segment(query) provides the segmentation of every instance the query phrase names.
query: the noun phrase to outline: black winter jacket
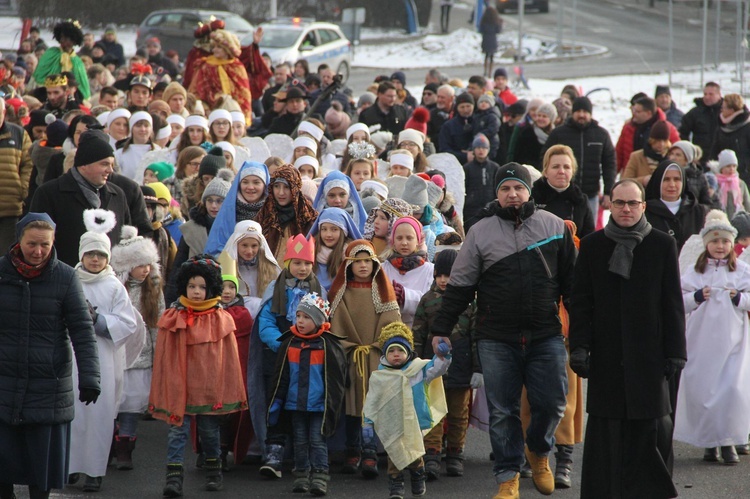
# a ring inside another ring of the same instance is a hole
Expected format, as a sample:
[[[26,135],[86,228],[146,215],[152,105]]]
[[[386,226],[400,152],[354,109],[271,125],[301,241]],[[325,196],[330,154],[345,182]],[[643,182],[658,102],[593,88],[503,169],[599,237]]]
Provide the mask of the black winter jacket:
[[[725,149],[730,149],[736,153],[738,161],[738,173],[743,180],[747,183],[750,179],[750,111],[745,107],[744,112],[735,117],[729,124],[725,124],[719,123],[716,133],[711,158],[717,158],[719,153]]]
[[[719,123],[719,117],[721,109],[722,101],[712,106],[707,106],[704,102],[702,98],[695,98],[695,107],[686,113],[682,118],[681,124],[679,128],[679,132],[681,140],[688,140],[701,147],[704,153],[702,160],[705,164],[705,160],[715,159],[715,157],[710,157],[714,140]]]
[[[577,173],[573,180],[589,198],[599,193],[601,176],[604,183],[604,194],[609,195],[615,180],[616,170],[615,150],[608,132],[605,128],[599,126],[597,121],[593,120],[583,127],[570,117],[565,124],[554,129],[550,134],[540,154],[542,158],[548,148],[553,145],[560,144],[568,145],[573,150],[578,166]]]
[[[359,116],[359,121],[369,127],[378,124],[381,126],[380,130],[392,132],[395,138],[403,129],[408,118],[408,113],[405,107],[398,104],[394,105],[390,110],[388,114],[384,114],[380,109],[376,101],[373,105],[363,111]]]
[[[535,125],[528,125],[521,128],[519,131],[516,144],[514,148],[513,157],[508,160],[523,164],[531,165],[541,172],[542,168],[542,157],[541,152],[544,146],[543,144],[540,144],[536,134],[536,129]]]
[[[0,314],[0,422],[11,425],[40,424],[63,424],[74,418],[74,395],[72,373],[73,350],[78,364],[78,388],[100,389],[100,376],[98,354],[93,325],[80,282],[71,267],[59,261],[54,252],[47,266],[39,277],[26,281],[14,268],[8,255],[0,259],[0,301],[3,305]]]
[[[546,178],[542,177],[533,184],[532,191],[532,196],[538,208],[549,212],[565,220],[572,220],[576,225],[578,238],[582,238],[595,231],[594,217],[590,209],[587,198],[576,184],[571,184],[564,192],[558,192],[549,185]]]
[[[463,211],[464,228],[466,233],[472,225],[482,218],[480,213],[485,206],[497,197],[494,181],[495,176],[500,166],[489,159],[481,163],[475,159],[465,164],[463,168],[465,175],[465,192],[472,195],[466,196]]]
[[[489,157],[493,159],[496,155],[500,144],[499,135],[500,125],[502,121],[499,111],[494,105],[486,111],[476,110],[473,116],[473,137],[480,133],[486,136],[490,143],[490,152]]]
[[[560,218],[548,212],[535,209],[534,200],[530,199],[519,208],[501,208],[498,202],[492,203],[485,212],[486,216],[470,231],[454,264],[448,286],[443,296],[443,305],[436,318],[432,328],[433,336],[449,336],[460,315],[477,295],[476,339],[489,339],[516,344],[526,344],[561,334],[561,324],[558,314],[558,306],[561,297],[567,302],[572,285],[576,251],[571,235]]]
[[[470,150],[473,139],[473,116],[468,118],[464,118],[457,114],[443,125],[440,132],[439,139],[438,151],[453,154],[461,164],[465,164],[468,159],[465,151]]]

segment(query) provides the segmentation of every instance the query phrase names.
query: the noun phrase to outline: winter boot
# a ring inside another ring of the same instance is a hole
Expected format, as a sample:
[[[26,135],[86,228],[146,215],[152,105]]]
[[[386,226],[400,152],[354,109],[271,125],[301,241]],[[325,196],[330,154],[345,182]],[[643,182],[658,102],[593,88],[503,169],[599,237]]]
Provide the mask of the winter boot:
[[[416,497],[420,497],[426,494],[426,485],[427,477],[426,472],[424,467],[420,467],[414,471],[410,469],[411,487],[412,496]]]
[[[572,469],[572,462],[558,459],[556,460],[555,479],[555,488],[564,489],[569,489],[572,485],[571,477],[570,477]]]
[[[704,461],[711,462],[718,462],[720,455],[718,447],[714,447],[710,448],[705,448],[703,458]]]
[[[398,473],[400,474],[393,476],[389,476],[389,499],[404,499],[405,493],[404,477],[402,473]]]
[[[455,477],[463,476],[464,472],[464,458],[463,449],[457,448],[448,448],[446,456],[446,471],[448,476]]]
[[[205,490],[210,491],[219,491],[223,489],[223,475],[221,457],[215,458],[206,458],[203,470],[204,469],[206,473]]]
[[[378,460],[376,451],[367,449],[362,452],[362,458],[360,466],[361,472],[364,478],[372,479],[377,478],[379,474],[378,467]]]
[[[725,465],[735,465],[739,463],[739,457],[735,450],[734,446],[721,446],[721,454],[723,461]]]
[[[346,450],[346,458],[345,463],[341,469],[341,473],[346,474],[356,474],[359,468],[361,460],[361,451],[358,449],[350,448]]]
[[[549,466],[548,457],[546,456],[540,456],[527,447],[525,451],[526,457],[532,469],[532,479],[536,489],[543,495],[550,495],[554,492],[555,484],[554,477]]]
[[[259,469],[262,476],[279,479],[282,477],[282,467],[284,451],[284,446],[276,444],[269,444],[267,451],[267,456],[265,464]]]
[[[440,474],[441,467],[440,458],[440,451],[436,449],[432,448],[428,448],[424,457],[424,466],[428,481],[433,481],[438,479]]]
[[[498,492],[492,499],[519,499],[519,474],[515,474],[514,477],[500,484]]]
[[[136,437],[122,437],[118,435],[115,438],[115,448],[117,463],[116,468],[119,470],[133,470],[132,455],[135,445]]]
[[[183,483],[184,473],[182,464],[168,464],[167,466],[166,483],[163,492],[163,496],[171,498],[179,497],[183,495]]]
[[[327,485],[330,478],[330,474],[326,471],[317,471],[313,470],[311,477],[310,488],[310,493],[315,496],[325,496],[328,490]]]
[[[738,455],[750,455],[750,444],[746,443],[745,444],[737,445],[736,444],[735,449]]]
[[[309,491],[310,487],[310,480],[309,471],[301,471],[293,470],[292,474],[293,474],[294,479],[292,492],[297,493],[305,493]]]
[[[101,489],[102,477],[94,477],[86,475],[86,479],[82,488],[82,491],[87,492],[99,492]]]

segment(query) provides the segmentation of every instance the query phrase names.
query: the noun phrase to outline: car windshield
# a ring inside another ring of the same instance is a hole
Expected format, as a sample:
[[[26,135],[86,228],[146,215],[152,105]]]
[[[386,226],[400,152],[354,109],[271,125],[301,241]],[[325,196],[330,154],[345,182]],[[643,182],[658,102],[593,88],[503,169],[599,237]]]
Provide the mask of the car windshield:
[[[260,46],[264,48],[283,48],[292,46],[296,42],[300,35],[301,31],[297,29],[280,29],[276,28],[270,29],[266,28],[261,42]]]
[[[241,17],[237,16],[227,16],[222,18],[225,23],[225,27],[228,31],[237,32],[248,32],[254,30],[251,24]]]

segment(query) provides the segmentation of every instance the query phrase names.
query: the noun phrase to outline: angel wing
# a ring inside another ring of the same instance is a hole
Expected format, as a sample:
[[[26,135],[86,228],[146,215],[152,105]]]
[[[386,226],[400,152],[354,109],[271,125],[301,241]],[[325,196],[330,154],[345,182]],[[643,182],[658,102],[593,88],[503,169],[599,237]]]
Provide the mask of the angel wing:
[[[454,155],[448,153],[436,153],[427,157],[431,169],[439,170],[445,174],[446,178],[446,187],[447,191],[452,193],[456,201],[455,206],[458,213],[462,214],[466,195],[465,188],[465,175],[463,167]]]
[[[243,164],[251,159],[251,153],[249,149],[242,145],[235,146],[235,152],[234,165],[236,170],[239,170]]]
[[[293,141],[291,137],[283,134],[269,134],[264,139],[272,156],[277,156],[281,158],[286,162],[290,162],[293,151]]]
[[[680,274],[683,275],[692,268],[694,267],[698,258],[705,249],[705,246],[702,239],[699,234],[694,234],[686,241],[681,250],[679,256],[679,260]],[[750,255],[747,256],[748,260],[750,260]]]
[[[266,142],[261,137],[244,137],[239,140],[239,143],[249,151],[250,158],[252,161],[263,162],[272,155]],[[239,163],[240,167],[243,163]]]

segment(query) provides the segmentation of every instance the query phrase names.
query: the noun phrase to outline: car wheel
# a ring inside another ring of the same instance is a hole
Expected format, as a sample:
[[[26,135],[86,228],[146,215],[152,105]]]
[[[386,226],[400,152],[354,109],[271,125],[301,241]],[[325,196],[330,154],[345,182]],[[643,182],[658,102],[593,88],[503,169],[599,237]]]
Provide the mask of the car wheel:
[[[350,71],[349,66],[349,65],[346,61],[342,61],[339,65],[337,69],[337,74],[341,74],[342,76],[342,83],[345,84],[348,80]]]

